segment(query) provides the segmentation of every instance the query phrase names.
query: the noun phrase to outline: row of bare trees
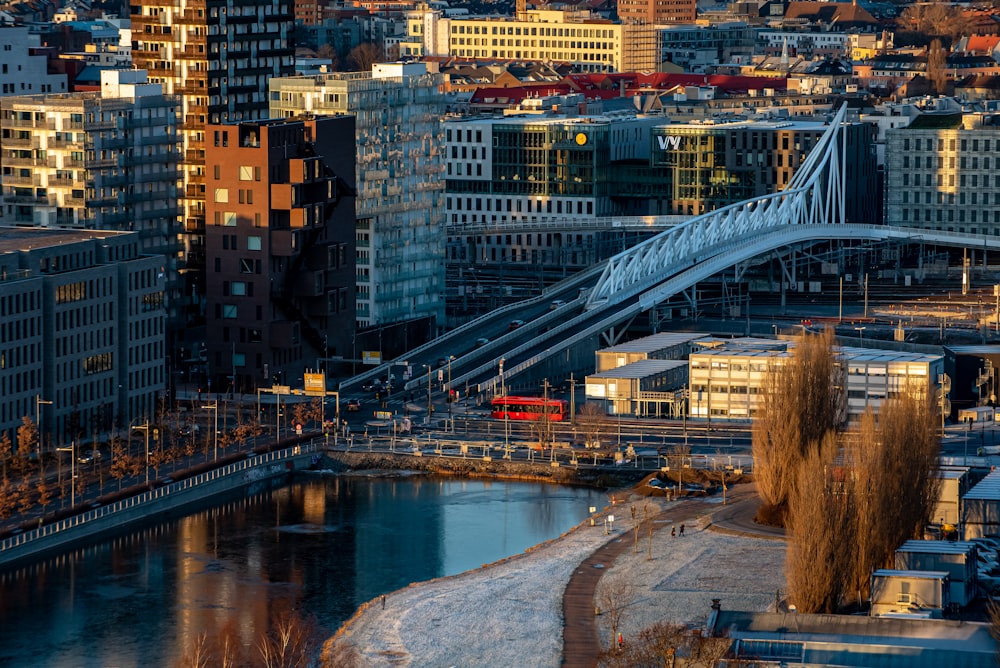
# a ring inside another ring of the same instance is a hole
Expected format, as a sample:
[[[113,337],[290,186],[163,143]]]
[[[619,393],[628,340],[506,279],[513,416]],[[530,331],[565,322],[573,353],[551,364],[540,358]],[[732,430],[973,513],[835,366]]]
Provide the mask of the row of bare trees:
[[[287,602],[279,601],[271,612],[268,627],[262,630],[247,645],[235,620],[229,620],[219,628],[203,631],[190,642],[178,664],[179,668],[304,668],[315,665],[317,653],[326,634],[313,616],[302,614]]]
[[[892,565],[895,549],[907,539],[919,537],[930,518],[941,486],[936,475],[938,449],[931,387],[905,386],[894,389],[883,403],[877,416],[869,409],[852,429],[846,429],[846,369],[834,352],[832,331],[799,339],[791,355],[768,373],[759,413],[752,426],[755,475],[766,516],[783,517],[790,541],[786,566],[789,592],[793,603],[803,612],[832,613],[853,602],[860,604],[868,597],[871,571]]]
[[[213,443],[211,429],[199,434],[191,414],[182,414],[180,410],[167,411],[162,405],[156,420],[150,423],[150,446],[148,455],[143,447],[133,447],[132,435],[113,432],[109,437],[110,464],[105,468],[97,457],[90,465],[77,464],[77,494],[96,480],[99,494],[104,494],[105,475],[115,480],[120,491],[126,478],[142,476],[148,463],[157,478],[165,467],[179,463],[201,451],[207,455]],[[17,430],[16,448],[7,433],[0,433],[0,521],[8,520],[18,514],[26,515],[39,506],[45,512],[55,499],[67,500],[72,488],[69,471],[60,458],[38,457],[39,429],[30,417],[25,416]],[[223,450],[247,441],[263,432],[258,415],[238,404],[234,424],[218,433],[218,444]],[[320,425],[325,416],[320,398],[307,403],[296,403],[291,409],[293,421],[307,428]],[[48,468],[55,463],[57,474],[54,481]],[[69,452],[72,457],[79,455],[79,450]],[[98,450],[95,435],[93,449]]]

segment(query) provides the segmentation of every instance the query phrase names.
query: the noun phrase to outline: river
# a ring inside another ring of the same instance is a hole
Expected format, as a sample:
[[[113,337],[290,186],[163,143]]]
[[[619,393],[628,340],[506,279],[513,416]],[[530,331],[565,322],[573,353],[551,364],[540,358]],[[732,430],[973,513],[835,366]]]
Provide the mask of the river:
[[[288,485],[241,498],[0,575],[0,665],[10,668],[43,666],[50,667],[176,666],[200,634],[230,628],[249,652],[267,627],[272,610],[294,608],[300,615],[312,615],[328,636],[363,603],[413,582],[459,573],[519,552],[558,535],[587,518],[589,506],[603,507],[607,499],[599,490],[534,483],[429,477],[341,477],[315,474]]]

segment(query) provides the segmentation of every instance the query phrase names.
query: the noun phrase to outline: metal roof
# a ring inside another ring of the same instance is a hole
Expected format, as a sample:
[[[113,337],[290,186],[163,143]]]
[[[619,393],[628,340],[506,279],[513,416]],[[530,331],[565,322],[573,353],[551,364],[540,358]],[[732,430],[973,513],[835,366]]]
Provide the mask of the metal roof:
[[[897,552],[939,554],[955,554],[967,556],[976,549],[976,543],[969,541],[951,541],[929,540],[908,540],[895,550]]]
[[[647,359],[638,361],[619,367],[588,375],[586,379],[603,379],[608,378],[631,379],[639,379],[678,368],[687,368],[688,360],[667,360]]]
[[[709,335],[705,333],[684,333],[664,332],[640,338],[597,351],[599,353],[638,352],[653,352],[673,347],[699,339],[706,339]]]
[[[972,499],[996,501],[1000,502],[1000,471],[992,471],[963,496],[964,499]]]
[[[950,574],[944,571],[915,570],[901,569],[877,569],[872,574],[872,578],[881,577],[891,577],[915,579],[941,580],[949,578]]]

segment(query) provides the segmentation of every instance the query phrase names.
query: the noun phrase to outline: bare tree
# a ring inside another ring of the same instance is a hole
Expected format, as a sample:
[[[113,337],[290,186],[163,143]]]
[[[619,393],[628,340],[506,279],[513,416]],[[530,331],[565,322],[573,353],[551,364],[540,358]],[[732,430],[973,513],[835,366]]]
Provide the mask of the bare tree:
[[[585,438],[585,445],[588,447],[599,447],[600,441],[600,437],[605,427],[607,419],[607,413],[595,403],[587,402],[576,412],[575,419]]]
[[[936,94],[945,94],[947,90],[948,75],[946,67],[946,60],[947,54],[941,43],[941,39],[934,39],[929,46],[926,73],[926,77],[933,87]]]
[[[846,418],[845,367],[834,353],[834,333],[830,328],[818,334],[807,334],[797,339],[791,356],[770,370],[765,381],[761,405],[753,425],[753,452],[759,492],[764,502],[779,507],[787,502],[799,467],[811,451],[827,442],[824,436],[841,428]]]
[[[324,43],[318,47],[316,53],[317,57],[331,60],[330,71],[336,71],[340,65],[339,61],[339,57],[336,51],[332,45],[328,43]]]
[[[367,72],[370,71],[373,65],[384,60],[384,55],[382,49],[376,44],[372,42],[366,42],[358,45],[349,52],[347,60],[351,71]]]
[[[32,419],[25,415],[22,419],[22,425],[17,428],[17,451],[16,464],[18,468],[22,473],[28,470],[32,453],[39,445],[39,433],[37,427]],[[41,454],[39,451],[38,464],[41,467]]]
[[[870,573],[875,569],[892,566],[894,551],[906,540],[920,537],[924,528],[929,521],[940,492],[940,480],[936,474],[939,446],[936,435],[936,411],[927,388],[909,387],[883,402],[877,417],[869,410],[862,418],[857,438],[850,440],[844,460],[850,468],[851,490],[857,512],[853,542],[856,552],[851,562],[854,566],[853,590],[858,592],[859,602],[866,599],[870,585]]]
[[[786,561],[786,575],[791,600],[803,613],[833,613],[839,608],[851,573],[852,545],[855,512],[843,481],[842,470],[834,467],[834,458],[837,452],[835,435],[831,432],[825,438],[827,442],[809,453],[801,464],[789,499],[787,524],[788,550]]]
[[[611,633],[611,644],[613,645],[621,627],[622,621],[636,597],[636,591],[634,586],[623,574],[609,577],[601,578],[596,593],[598,608],[602,613],[606,614]]]
[[[303,615],[287,604],[276,607],[272,612],[269,631],[257,640],[256,648],[265,668],[305,668],[309,666],[322,641],[322,631],[314,617]]]

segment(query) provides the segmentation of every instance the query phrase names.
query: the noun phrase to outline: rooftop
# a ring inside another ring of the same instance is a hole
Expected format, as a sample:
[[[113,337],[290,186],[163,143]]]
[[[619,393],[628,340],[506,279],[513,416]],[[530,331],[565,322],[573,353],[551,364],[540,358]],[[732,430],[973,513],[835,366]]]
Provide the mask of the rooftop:
[[[697,340],[706,338],[710,335],[703,333],[684,333],[664,332],[640,338],[597,351],[601,353],[640,352],[653,352],[673,347]]]
[[[664,360],[648,359],[639,361],[619,367],[588,375],[588,379],[612,378],[629,379],[642,379],[654,374],[681,368],[686,368],[688,363],[686,360]]]

